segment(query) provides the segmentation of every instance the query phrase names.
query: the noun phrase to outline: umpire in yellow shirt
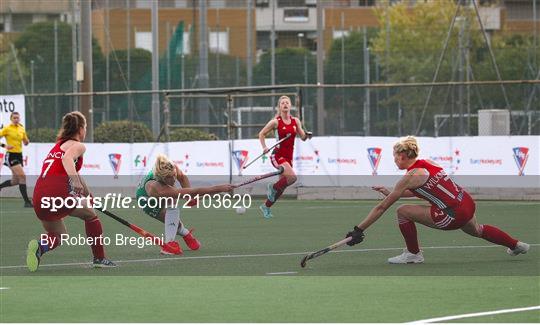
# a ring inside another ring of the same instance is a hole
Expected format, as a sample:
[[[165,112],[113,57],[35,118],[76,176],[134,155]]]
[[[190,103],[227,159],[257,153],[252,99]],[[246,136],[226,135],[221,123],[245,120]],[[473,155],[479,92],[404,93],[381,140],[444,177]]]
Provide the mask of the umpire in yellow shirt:
[[[26,181],[26,176],[23,169],[23,165],[22,144],[27,145],[29,144],[29,140],[23,126],[19,123],[20,119],[20,116],[18,112],[13,112],[10,117],[11,123],[0,130],[0,138],[5,136],[7,145],[2,144],[7,150],[4,161],[4,165],[8,166],[12,172],[12,179],[4,182],[0,184],[0,189],[11,186],[19,185],[19,189],[25,202],[24,207],[32,207],[32,204],[27,194]]]

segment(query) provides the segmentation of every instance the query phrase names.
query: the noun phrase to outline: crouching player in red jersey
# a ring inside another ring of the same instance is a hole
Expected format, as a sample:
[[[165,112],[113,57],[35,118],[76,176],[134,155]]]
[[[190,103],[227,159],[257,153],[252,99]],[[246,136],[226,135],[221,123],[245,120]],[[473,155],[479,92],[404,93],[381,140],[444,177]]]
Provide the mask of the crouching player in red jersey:
[[[277,116],[268,122],[259,133],[259,138],[264,153],[270,152],[265,143],[265,137],[268,132],[275,130],[277,141],[289,137],[278,145],[272,152],[270,159],[271,163],[276,169],[283,165],[284,172],[275,184],[268,183],[267,201],[259,207],[263,213],[264,218],[271,218],[272,214],[270,208],[279,198],[283,193],[286,188],[296,182],[297,178],[292,166],[295,140],[297,133],[303,141],[311,138],[312,134],[303,130],[300,120],[290,114],[291,104],[291,99],[287,96],[281,96],[278,101],[278,112]]]
[[[188,247],[192,250],[198,250],[200,247],[200,243],[193,235],[191,230],[186,229],[180,219],[180,209],[175,199],[181,198],[191,200],[186,204],[195,203],[195,195],[212,194],[231,191],[233,186],[228,184],[202,188],[191,188],[190,182],[186,175],[182,173],[178,167],[164,155],[159,155],[152,169],[141,181],[136,191],[136,196],[140,206],[146,214],[164,223],[165,227],[165,241],[168,245],[161,250],[161,254],[172,255],[178,255],[183,253],[179,244],[174,240],[177,234],[183,238]],[[149,198],[171,198],[174,203],[164,200],[156,202],[167,202],[171,206],[160,206],[160,204],[150,204]],[[182,188],[175,188],[175,181],[179,182]]]
[[[89,203],[81,197],[90,195],[86,185],[78,172],[83,164],[83,155],[86,149],[82,142],[86,135],[86,119],[80,112],[72,112],[63,116],[62,127],[57,138],[57,142],[48,154],[43,162],[42,170],[34,188],[33,202],[35,213],[40,220],[47,234],[42,234],[40,240],[31,240],[28,245],[27,256],[27,267],[32,272],[37,270],[41,258],[45,253],[54,249],[61,243],[61,234],[67,234],[67,229],[62,219],[69,215],[84,220],[88,243],[91,247],[94,267],[116,267],[114,263],[105,257],[103,242],[103,232],[101,222]],[[66,198],[73,198],[82,199],[81,203],[83,207],[67,208],[69,207],[51,208],[51,198],[61,199],[67,202]]]
[[[384,212],[401,197],[416,197],[428,201],[431,205],[414,205],[410,204],[402,205],[397,209],[397,221],[407,247],[402,254],[388,259],[389,264],[423,263],[424,258],[418,244],[416,222],[432,228],[444,230],[452,230],[459,229],[472,236],[482,238],[490,242],[507,247],[507,253],[513,256],[527,253],[531,245],[516,240],[495,226],[478,223],[475,216],[475,203],[471,196],[451,179],[440,166],[429,160],[417,159],[419,151],[417,141],[412,135],[401,139],[394,146],[394,161],[398,168],[407,172],[391,191],[383,187],[374,187],[373,189],[383,194],[386,198],[372,209],[366,218],[350,232],[345,236],[354,238],[346,244],[352,246],[362,241],[364,236],[363,232],[381,217]]]

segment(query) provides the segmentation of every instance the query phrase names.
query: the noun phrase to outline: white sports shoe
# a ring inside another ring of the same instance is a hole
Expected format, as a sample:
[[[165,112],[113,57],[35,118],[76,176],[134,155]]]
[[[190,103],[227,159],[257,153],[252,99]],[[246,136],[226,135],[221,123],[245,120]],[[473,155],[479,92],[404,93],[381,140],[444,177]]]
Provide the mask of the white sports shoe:
[[[509,248],[507,249],[507,253],[512,256],[516,256],[520,254],[524,254],[527,253],[530,248],[530,245],[526,243],[520,242],[518,241],[517,245],[516,246],[513,250]]]
[[[424,259],[423,255],[421,251],[416,254],[411,253],[406,249],[404,249],[402,254],[388,259],[388,263],[393,264],[410,264],[423,263]]]

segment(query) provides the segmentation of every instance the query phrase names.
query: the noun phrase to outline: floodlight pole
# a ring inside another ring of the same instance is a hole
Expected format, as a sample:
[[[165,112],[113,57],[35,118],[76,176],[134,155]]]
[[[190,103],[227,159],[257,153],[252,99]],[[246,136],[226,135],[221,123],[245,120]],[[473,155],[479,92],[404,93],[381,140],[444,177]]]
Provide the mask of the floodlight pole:
[[[207,5],[206,0],[199,0],[199,57],[198,84],[199,88],[208,88],[209,84],[208,63],[208,41],[207,18]],[[198,113],[199,123],[204,124],[209,124],[209,102],[207,98],[200,98],[198,101]]]
[[[152,1],[151,13],[152,17],[151,19],[152,31],[152,89],[154,92],[152,95],[152,130],[154,138],[158,137],[160,132],[159,97],[159,93],[157,92],[159,89],[159,50],[158,27],[158,1]]]
[[[323,14],[324,14],[322,6],[323,6],[323,0],[317,0],[317,84],[319,85],[324,84],[324,67],[323,63],[324,57],[324,30]],[[324,101],[324,89],[321,87],[317,87],[317,134],[321,136],[324,135],[324,120],[325,116]]]
[[[91,1],[81,1],[81,37],[82,49],[81,53],[84,64],[84,79],[82,83],[81,91],[87,93],[93,93],[93,73],[92,50],[92,32]],[[81,97],[81,113],[86,117],[87,124],[86,142],[93,142],[93,95],[86,95]]]

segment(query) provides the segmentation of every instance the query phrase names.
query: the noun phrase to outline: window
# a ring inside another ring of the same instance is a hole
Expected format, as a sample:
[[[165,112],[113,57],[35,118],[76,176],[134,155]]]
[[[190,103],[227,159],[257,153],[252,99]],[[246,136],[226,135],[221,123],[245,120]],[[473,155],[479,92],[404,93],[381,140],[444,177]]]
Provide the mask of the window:
[[[211,8],[225,8],[226,6],[225,0],[213,0],[208,2],[208,7]]]
[[[269,7],[269,0],[256,0],[256,4],[255,2],[256,7],[267,8]]]
[[[284,9],[284,21],[287,22],[308,22],[309,18],[309,13],[308,9]]]
[[[152,33],[150,32],[136,32],[135,37],[135,47],[138,48],[144,49],[149,51],[152,52]]]
[[[229,53],[229,43],[228,32],[226,31],[221,31],[217,32],[210,32],[209,35],[209,50],[212,52],[227,54]]]
[[[136,8],[151,8],[151,1],[153,0],[137,0],[136,3]]]
[[[358,5],[361,6],[375,6],[375,0],[359,0],[359,1]]]
[[[256,35],[256,48],[265,51],[271,48],[271,34],[270,32],[262,31],[257,31]]]
[[[175,0],[175,7],[178,8],[186,8],[190,6],[191,5],[189,0]]]
[[[161,8],[174,8],[176,4],[175,0],[160,0],[158,3],[158,7]]]
[[[306,0],[276,0],[278,1],[277,4],[278,7],[305,7],[306,5]]]
[[[28,26],[32,24],[33,20],[33,15],[31,14],[13,14],[12,17],[12,31],[15,32],[21,32]]]

